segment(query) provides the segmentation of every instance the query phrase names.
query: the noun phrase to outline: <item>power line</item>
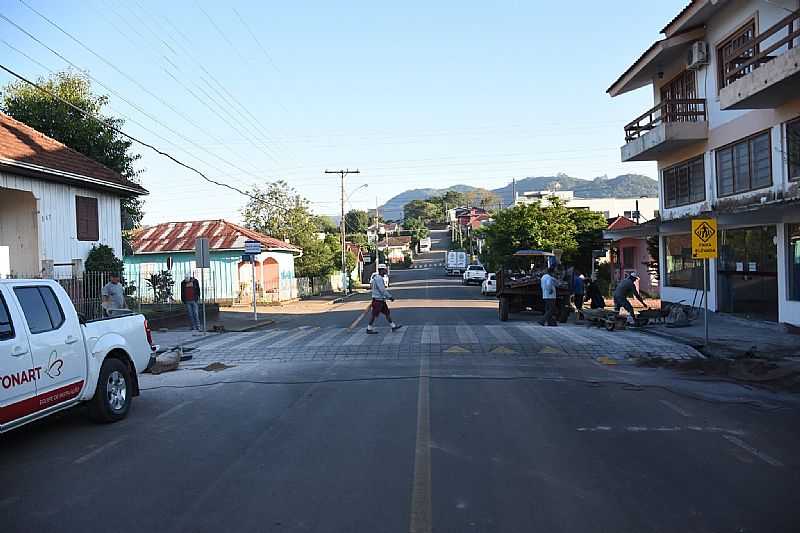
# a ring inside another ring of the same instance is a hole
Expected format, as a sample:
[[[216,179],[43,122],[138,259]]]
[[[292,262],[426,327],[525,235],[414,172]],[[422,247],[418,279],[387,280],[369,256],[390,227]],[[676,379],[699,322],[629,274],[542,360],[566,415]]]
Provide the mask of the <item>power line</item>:
[[[66,36],[135,85],[141,90],[152,97],[193,126],[199,131],[218,142],[220,141],[213,134],[209,133],[184,113],[173,106],[161,97],[146,87],[133,77],[124,72],[113,63],[96,52],[52,20],[31,6],[24,0],[19,0],[19,2]],[[0,16],[28,35],[33,38],[31,34],[23,29],[4,15],[0,14]]]
[[[26,78],[2,64],[0,64],[0,68],[20,80],[36,88],[42,92],[79,112],[86,117],[95,121],[113,131],[141,145],[151,149],[158,154],[191,171],[197,174],[206,181],[215,185],[229,189],[238,193],[251,199],[282,210],[289,211],[291,210],[282,206],[268,202],[258,197],[231,185],[214,180],[198,169],[180,160],[168,153],[147,142],[141,140],[112,125],[91,113],[77,106],[55,94],[36,83]]]

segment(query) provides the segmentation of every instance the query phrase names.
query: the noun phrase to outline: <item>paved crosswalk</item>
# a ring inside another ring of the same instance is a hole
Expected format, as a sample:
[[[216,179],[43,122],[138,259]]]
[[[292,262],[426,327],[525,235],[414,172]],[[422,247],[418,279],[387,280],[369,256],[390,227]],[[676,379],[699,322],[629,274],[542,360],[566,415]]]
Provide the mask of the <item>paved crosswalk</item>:
[[[687,346],[631,330],[608,332],[602,329],[571,325],[549,328],[527,323],[496,325],[410,325],[393,332],[386,328],[381,328],[378,335],[367,335],[362,328],[351,330],[347,328],[303,326],[291,329],[280,329],[243,333],[226,333],[198,344],[193,351],[192,365],[203,366],[211,362],[245,363],[266,360],[306,360],[340,358],[345,359],[363,358],[388,359],[417,356],[421,354],[436,355],[531,356],[608,358],[653,357],[688,358],[699,356],[695,350]]]
[[[413,269],[436,268],[444,268],[444,262],[421,262],[419,263],[414,263],[408,268]]]

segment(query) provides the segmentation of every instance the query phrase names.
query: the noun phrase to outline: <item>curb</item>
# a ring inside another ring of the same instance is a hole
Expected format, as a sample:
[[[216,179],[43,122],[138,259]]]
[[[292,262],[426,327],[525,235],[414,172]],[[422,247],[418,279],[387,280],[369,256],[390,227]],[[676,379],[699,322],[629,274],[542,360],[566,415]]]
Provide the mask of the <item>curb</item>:
[[[670,340],[676,343],[691,347],[703,357],[715,357],[715,355],[705,353],[703,350],[704,346],[701,344],[699,345],[687,339],[679,337],[644,327],[637,330],[642,333]]]
[[[258,323],[247,326],[237,329],[226,329],[225,332],[247,332],[262,328],[263,327],[271,325],[275,323],[275,320],[271,319],[265,319],[263,320],[259,320]]]
[[[360,294],[360,292],[356,291],[352,291],[352,292],[344,296],[336,298],[330,301],[331,305],[340,303],[358,294]]]

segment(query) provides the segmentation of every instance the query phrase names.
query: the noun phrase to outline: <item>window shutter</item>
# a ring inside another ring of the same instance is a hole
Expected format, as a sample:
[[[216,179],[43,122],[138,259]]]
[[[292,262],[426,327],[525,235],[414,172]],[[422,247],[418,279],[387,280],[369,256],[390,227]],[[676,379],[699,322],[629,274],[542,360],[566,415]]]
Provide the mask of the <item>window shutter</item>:
[[[95,241],[99,240],[99,228],[98,205],[96,198],[88,197],[76,196],[76,217],[77,239],[81,241]]]

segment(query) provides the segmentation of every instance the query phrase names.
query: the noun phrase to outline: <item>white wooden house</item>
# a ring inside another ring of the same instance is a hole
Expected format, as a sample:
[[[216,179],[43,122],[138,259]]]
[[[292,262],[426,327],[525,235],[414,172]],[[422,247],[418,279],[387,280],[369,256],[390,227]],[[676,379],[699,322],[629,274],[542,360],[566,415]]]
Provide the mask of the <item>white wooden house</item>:
[[[0,277],[32,275],[64,275],[80,269],[93,245],[105,244],[113,248],[117,257],[122,257],[122,244],[120,198],[147,194],[146,190],[104,166],[0,112]]]

